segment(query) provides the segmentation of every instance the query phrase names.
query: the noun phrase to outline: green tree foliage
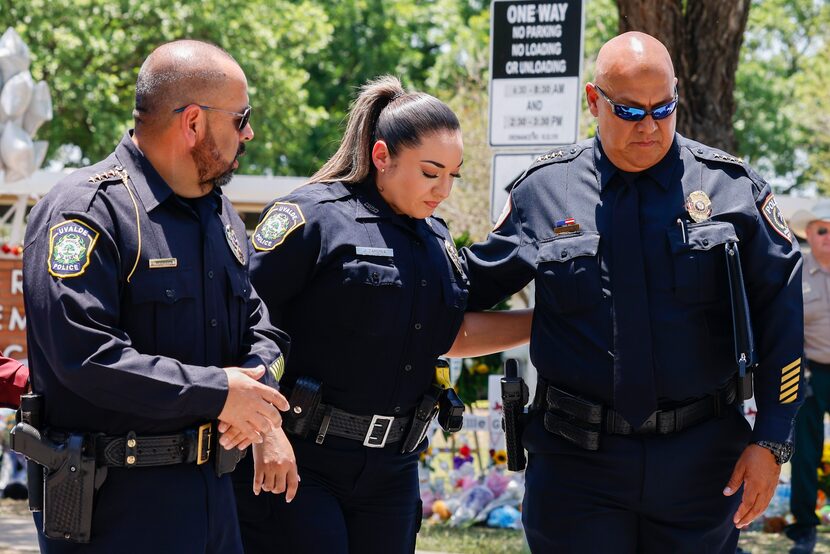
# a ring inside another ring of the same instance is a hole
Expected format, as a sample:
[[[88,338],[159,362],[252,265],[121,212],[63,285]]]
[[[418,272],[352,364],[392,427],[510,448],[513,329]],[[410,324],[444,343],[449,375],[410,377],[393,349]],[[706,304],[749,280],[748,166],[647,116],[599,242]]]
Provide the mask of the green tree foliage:
[[[330,40],[332,28],[318,1],[289,2],[284,0],[155,0],[102,2],[91,0],[4,0],[0,13],[0,28],[15,27],[33,54],[32,76],[46,80],[51,88],[56,117],[39,132],[39,137],[50,141],[50,157],[61,144],[77,145],[84,160],[97,160],[109,153],[131,123],[135,80],[143,59],[160,43],[180,38],[197,38],[214,42],[232,53],[247,73],[253,110],[252,124],[260,139],[253,142],[242,160],[244,172],[294,174],[298,171],[289,161],[305,156],[307,139],[325,116],[325,111],[308,103],[309,77],[301,62],[323,50]]]
[[[735,129],[740,152],[767,175],[783,177],[786,189],[814,183],[830,191],[830,104],[826,93],[830,88],[830,3],[825,0],[755,0],[751,8],[741,61],[737,73]]]

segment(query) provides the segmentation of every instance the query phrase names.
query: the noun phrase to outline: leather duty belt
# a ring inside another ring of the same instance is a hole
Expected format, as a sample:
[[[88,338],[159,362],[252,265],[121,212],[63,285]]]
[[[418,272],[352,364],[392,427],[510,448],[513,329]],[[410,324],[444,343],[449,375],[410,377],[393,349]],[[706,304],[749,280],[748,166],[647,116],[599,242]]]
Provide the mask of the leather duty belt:
[[[617,412],[600,404],[591,402],[573,395],[549,385],[543,386],[545,402],[544,426],[550,432],[578,445],[588,450],[598,450],[601,433],[622,435],[653,434],[665,435],[675,433],[721,415],[737,398],[735,379],[730,379],[727,385],[712,394],[669,409],[660,409],[652,413],[640,427],[634,428]]]
[[[136,435],[133,431],[121,436],[99,435],[95,437],[95,445],[96,461],[98,466],[121,467],[148,467],[172,465],[184,463],[195,463],[200,466],[210,460],[212,449],[218,447],[218,443],[214,444],[216,436],[212,423],[205,423],[197,428],[178,433],[157,435]]]
[[[328,434],[348,439],[360,441],[365,446],[371,448],[382,448],[389,444],[401,441],[406,435],[407,430],[411,421],[411,417],[400,417],[377,415],[366,416],[353,414],[332,406],[320,403],[315,412],[311,425],[312,433],[316,433],[316,442],[321,445]],[[291,433],[290,428],[285,429]]]

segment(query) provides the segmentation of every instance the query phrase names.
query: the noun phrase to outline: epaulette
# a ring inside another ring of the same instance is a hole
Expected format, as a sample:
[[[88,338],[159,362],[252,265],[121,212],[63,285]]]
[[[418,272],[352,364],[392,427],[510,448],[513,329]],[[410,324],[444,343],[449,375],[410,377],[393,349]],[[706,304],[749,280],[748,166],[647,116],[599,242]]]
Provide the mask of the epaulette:
[[[553,150],[537,158],[531,166],[532,167],[539,165],[544,165],[547,163],[554,163],[564,161],[568,161],[576,157],[581,152],[582,148],[578,145],[573,145],[569,148],[567,147]]]
[[[122,180],[125,174],[123,168],[120,166],[115,166],[108,170],[97,173],[89,177],[88,180],[89,183],[98,183],[117,179]]]
[[[576,144],[554,149],[541,156],[537,157],[534,161],[511,185],[511,189],[523,181],[526,177],[539,168],[550,164],[568,161],[572,160],[578,156],[585,148],[582,144]]]
[[[690,146],[691,151],[696,158],[704,160],[730,163],[744,167],[744,160],[741,158],[733,156],[719,150],[698,145],[699,146]]]

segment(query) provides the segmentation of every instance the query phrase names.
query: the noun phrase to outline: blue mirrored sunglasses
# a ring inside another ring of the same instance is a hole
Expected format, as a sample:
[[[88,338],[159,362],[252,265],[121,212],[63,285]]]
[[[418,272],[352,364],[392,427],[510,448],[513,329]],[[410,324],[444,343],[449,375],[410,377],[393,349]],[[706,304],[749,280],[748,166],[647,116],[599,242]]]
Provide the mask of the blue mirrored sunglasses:
[[[670,116],[676,109],[679,97],[676,87],[673,99],[667,103],[650,110],[628,106],[616,103],[610,99],[604,91],[598,86],[594,84],[594,87],[600,94],[611,106],[615,115],[621,119],[634,122],[643,120],[647,115],[651,115],[654,120],[661,120]]]

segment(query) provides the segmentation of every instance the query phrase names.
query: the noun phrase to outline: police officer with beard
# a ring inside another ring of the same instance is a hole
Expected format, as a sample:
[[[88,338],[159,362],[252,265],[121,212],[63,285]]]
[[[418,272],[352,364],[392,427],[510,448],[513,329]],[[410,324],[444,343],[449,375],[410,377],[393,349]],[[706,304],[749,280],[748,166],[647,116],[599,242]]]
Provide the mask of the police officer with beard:
[[[106,467],[106,478],[95,495],[89,543],[80,544],[44,536],[37,513],[40,546],[42,552],[242,552],[229,475],[219,476],[214,462],[222,447],[243,449],[282,424],[278,409],[287,410],[287,401],[269,385],[284,359],[276,342],[285,340],[268,322],[267,312],[249,283],[245,227],[219,188],[230,180],[245,143],[253,138],[245,74],[229,53],[207,43],[186,40],[161,45],[143,63],[136,85],[135,129],[128,132],[110,156],[63,179],[32,210],[25,239],[24,290],[33,391],[44,396],[43,434],[55,441],[83,433],[86,455],[95,455],[96,474]],[[216,421],[225,434],[219,446]],[[42,517],[69,516],[45,512]]]

